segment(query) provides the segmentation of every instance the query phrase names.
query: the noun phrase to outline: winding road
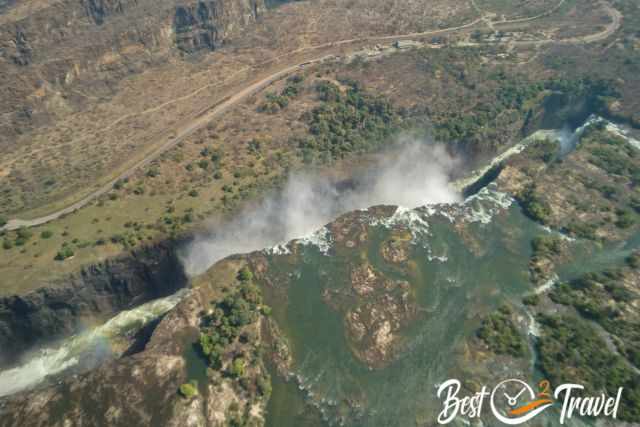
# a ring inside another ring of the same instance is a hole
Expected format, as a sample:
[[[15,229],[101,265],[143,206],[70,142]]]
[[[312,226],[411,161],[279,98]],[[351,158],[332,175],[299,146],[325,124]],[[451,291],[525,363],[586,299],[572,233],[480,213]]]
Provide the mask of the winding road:
[[[156,147],[142,159],[131,166],[127,170],[71,205],[50,214],[38,218],[26,220],[22,219],[11,219],[0,230],[15,230],[22,227],[32,227],[47,223],[82,208],[98,197],[110,191],[116,182],[130,176],[139,169],[149,164],[165,152],[178,144],[194,132],[228,111],[243,100],[267,87],[273,83],[302,68],[331,59],[334,55],[326,53],[322,56],[301,62],[281,69],[268,76],[252,83],[233,95],[222,99],[198,113],[189,123],[176,131],[173,138],[167,136],[165,141]],[[474,1],[474,6],[482,16],[464,25],[442,29],[408,34],[357,38],[327,43],[294,50],[259,65],[263,66],[293,55],[320,49],[338,47],[352,44],[363,43],[392,42],[425,37],[455,32],[471,28],[487,20],[482,11],[477,8]],[[539,45],[551,43],[590,43],[607,38],[620,28],[622,21],[622,14],[604,0],[602,4],[612,21],[604,30],[597,33],[585,36],[561,40],[542,40],[538,41],[504,42],[521,45]],[[566,0],[560,0],[559,4],[549,11],[538,16],[507,21],[492,22],[493,26],[498,25],[526,22],[546,16],[560,8]],[[179,99],[186,99],[204,88],[200,88],[195,91]],[[175,100],[153,108],[155,110],[176,101]],[[123,118],[121,118],[107,127],[111,127]],[[470,43],[470,45],[480,45],[481,43]]]

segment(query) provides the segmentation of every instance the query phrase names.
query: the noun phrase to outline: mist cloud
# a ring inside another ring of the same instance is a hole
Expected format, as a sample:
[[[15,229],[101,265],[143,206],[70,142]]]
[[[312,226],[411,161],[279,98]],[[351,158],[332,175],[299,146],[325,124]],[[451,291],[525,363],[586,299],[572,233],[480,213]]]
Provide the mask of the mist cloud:
[[[188,275],[196,275],[205,271],[217,261],[232,254],[249,252],[269,247],[308,235],[343,213],[380,204],[405,206],[411,208],[436,203],[449,203],[460,201],[460,196],[450,185],[450,177],[460,165],[459,161],[448,154],[442,146],[421,142],[410,142],[404,141],[401,149],[386,156],[384,162],[380,162],[355,179],[355,185],[345,189],[328,179],[314,175],[296,174],[290,176],[283,190],[267,198],[256,207],[246,210],[233,220],[215,227],[210,235],[197,237],[185,250],[182,259]]]

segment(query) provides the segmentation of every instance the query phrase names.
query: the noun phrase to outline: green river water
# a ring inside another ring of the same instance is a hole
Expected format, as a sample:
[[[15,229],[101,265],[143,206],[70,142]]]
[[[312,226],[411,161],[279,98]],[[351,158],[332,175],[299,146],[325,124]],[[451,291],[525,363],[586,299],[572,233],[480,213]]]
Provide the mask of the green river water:
[[[429,424],[440,410],[440,402],[436,397],[436,385],[449,378],[455,345],[477,330],[481,316],[508,300],[519,306],[522,295],[533,290],[528,278],[528,264],[531,253],[530,242],[533,237],[547,232],[524,216],[515,203],[489,220],[470,222],[466,229],[477,244],[474,252],[455,231],[453,223],[438,214],[427,216],[428,231],[415,229],[411,257],[417,267],[415,274],[408,275],[387,265],[379,254],[380,244],[389,236],[391,227],[383,225],[371,225],[365,255],[373,267],[389,276],[409,280],[422,313],[420,318],[403,332],[407,344],[400,356],[388,366],[379,370],[371,370],[353,356],[345,337],[343,319],[322,300],[323,289],[344,287],[349,264],[361,257],[360,248],[339,256],[326,256],[314,245],[303,246],[298,262],[287,262],[284,256],[271,256],[270,266],[291,277],[286,300],[266,294],[267,302],[274,308],[274,316],[292,347],[295,378],[287,382],[273,372],[273,394],[268,407],[268,427],[287,427],[333,425],[368,426],[408,426]],[[479,198],[467,203],[476,215],[496,208],[492,201]],[[457,212],[455,220],[462,220],[470,214]]]

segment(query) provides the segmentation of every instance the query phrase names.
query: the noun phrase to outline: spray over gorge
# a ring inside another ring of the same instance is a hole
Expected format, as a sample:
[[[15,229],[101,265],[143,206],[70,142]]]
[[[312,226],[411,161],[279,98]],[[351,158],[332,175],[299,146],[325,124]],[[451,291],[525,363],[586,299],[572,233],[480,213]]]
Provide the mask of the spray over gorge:
[[[498,427],[502,425],[589,427],[640,427],[640,5],[635,0],[0,0],[0,387],[0,427]]]
[[[448,154],[443,146],[421,141],[400,141],[400,148],[386,155],[384,161],[373,166],[360,176],[354,178],[354,184],[346,188],[339,188],[339,184],[317,175],[294,174],[290,178],[281,193],[268,197],[258,206],[249,211],[240,213],[236,219],[212,230],[211,235],[198,237],[187,249],[182,258],[188,275],[196,275],[205,271],[218,260],[235,253],[245,253],[270,247],[309,235],[337,216],[350,211],[377,205],[394,205],[412,208],[429,204],[458,202],[462,198],[451,185],[451,179],[457,172],[462,162]]]

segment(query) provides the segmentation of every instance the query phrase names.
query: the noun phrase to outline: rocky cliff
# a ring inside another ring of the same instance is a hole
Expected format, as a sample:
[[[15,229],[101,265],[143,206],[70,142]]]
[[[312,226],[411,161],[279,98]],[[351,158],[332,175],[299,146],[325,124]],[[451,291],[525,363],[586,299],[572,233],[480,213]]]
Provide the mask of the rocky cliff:
[[[179,57],[185,52],[194,52],[202,49],[211,50],[223,43],[231,34],[256,21],[265,9],[263,0],[212,0],[205,2],[189,0],[86,0],[78,1],[64,0],[60,2],[28,2],[0,7],[0,76],[4,82],[0,94],[3,101],[0,110],[3,119],[0,123],[0,143],[9,144],[20,134],[85,107],[87,102],[111,96],[117,89],[117,83],[124,77],[164,63],[173,56]]]
[[[257,357],[262,325],[266,322],[262,316],[254,318],[242,331],[242,335],[227,347],[234,363],[241,354],[249,360],[240,373],[230,374],[229,362],[216,369],[207,366],[205,361],[197,351],[198,336],[202,326],[202,313],[213,311],[210,303],[217,293],[215,282],[237,268],[239,259],[229,259],[218,266],[173,309],[160,322],[141,352],[109,362],[92,371],[35,391],[26,391],[0,400],[0,426],[28,425],[39,426],[99,426],[195,426],[262,425],[264,409],[268,396],[267,385],[260,389],[257,384],[270,384],[264,367]],[[183,388],[187,381],[194,385],[192,393],[185,393]],[[251,423],[241,424],[239,420],[251,419]]]
[[[185,286],[187,279],[171,245],[166,243],[142,249],[132,254],[90,266],[60,282],[46,286],[24,296],[15,296],[0,298],[0,366],[7,365],[23,352],[33,347],[75,332],[86,323],[91,323],[92,319],[102,320],[122,310],[133,307],[155,298],[166,296]]]

